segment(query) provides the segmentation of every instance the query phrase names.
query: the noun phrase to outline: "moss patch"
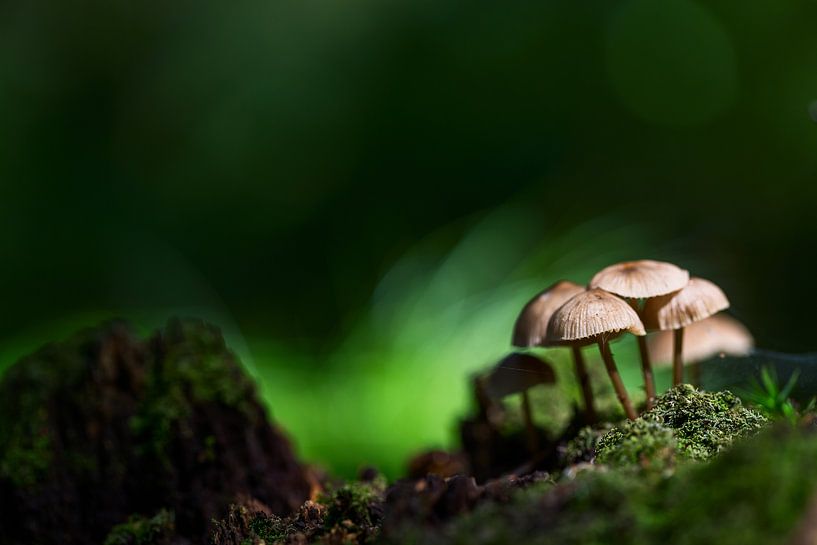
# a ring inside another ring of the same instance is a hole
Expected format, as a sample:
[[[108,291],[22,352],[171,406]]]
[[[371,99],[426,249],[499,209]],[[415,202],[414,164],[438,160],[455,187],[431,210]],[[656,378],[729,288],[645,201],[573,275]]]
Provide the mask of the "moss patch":
[[[702,392],[689,385],[679,385],[658,398],[655,407],[634,421],[627,421],[604,436],[598,443],[598,460],[607,463],[640,463],[658,458],[669,463],[673,452],[682,459],[697,460],[707,460],[731,444],[735,439],[755,433],[769,420],[755,410],[743,406],[738,398],[729,392]]]
[[[696,464],[680,468],[663,495],[660,511],[654,513],[656,524],[655,541],[688,545],[704,543],[717,543],[721,545],[780,544],[797,524],[817,487],[817,435],[813,430],[803,431],[780,425],[751,440],[742,441],[709,464]]]
[[[45,347],[9,368],[0,382],[0,532],[3,543],[58,543],[69,545],[103,542],[110,529],[134,513],[152,514],[165,507],[175,513],[179,538],[196,544],[205,541],[211,517],[222,515],[235,498],[253,497],[272,513],[292,513],[309,495],[309,484],[285,437],[267,422],[265,410],[259,403],[253,385],[215,327],[196,320],[173,320],[147,340],[140,339],[122,322],[110,322]],[[128,523],[133,535],[150,519],[133,519]]]
[[[661,543],[665,545],[694,545],[705,543],[724,545],[777,545],[784,542],[802,517],[817,487],[817,432],[784,426],[770,429],[753,438],[740,442],[710,462],[682,465],[671,478],[650,479],[626,469],[600,469],[580,473],[574,480],[564,481],[554,486],[537,486],[521,491],[508,503],[487,503],[439,531],[410,533],[392,543],[495,545],[510,543],[525,545],[638,545],[646,543]]]
[[[640,418],[613,430],[599,440],[597,462],[617,466],[636,466],[648,471],[661,471],[671,468],[674,462],[677,445],[676,437],[672,429],[653,421]]]
[[[173,433],[192,435],[192,430],[184,429],[184,424],[192,417],[194,405],[213,403],[238,410],[254,423],[258,415],[252,409],[255,398],[254,386],[249,377],[240,370],[217,328],[204,322],[172,320],[163,334],[169,342],[165,343],[167,351],[158,355],[160,360],[149,364],[146,380],[146,396],[130,422],[131,428],[140,440],[139,453],[153,453],[160,461],[167,462],[165,451]],[[205,440],[202,449],[207,456],[214,457],[213,446]]]
[[[50,343],[7,370],[3,376],[0,388],[4,393],[0,398],[0,479],[7,479],[19,488],[31,488],[45,476],[51,465],[53,458],[52,432],[53,424],[49,417],[49,401],[57,391],[80,384],[85,372],[85,362],[83,356],[87,346],[93,342],[95,335],[94,330],[86,330],[61,343]]]
[[[612,425],[608,424],[601,424],[595,427],[587,426],[581,429],[574,438],[569,441],[560,452],[562,463],[565,465],[571,465],[580,463],[593,461],[596,457],[596,452],[600,439],[612,429]]]
[[[385,482],[381,477],[372,482],[353,482],[321,495],[317,502],[326,507],[323,523],[327,527],[332,527],[341,524],[348,526],[350,521],[354,526],[362,528],[369,527],[378,522],[382,514],[380,506],[385,488]]]
[[[374,481],[349,483],[327,491],[319,497],[318,502],[307,501],[295,514],[285,517],[271,515],[243,506],[232,506],[227,517],[214,523],[214,530],[209,541],[213,545],[241,545],[284,544],[301,545],[308,543],[333,545],[338,544],[362,544],[374,542],[379,534],[383,516],[383,497],[385,490],[385,481],[378,477]]]
[[[126,523],[115,526],[110,532],[104,541],[104,545],[163,545],[170,542],[175,532],[174,515],[164,509],[151,518],[140,516],[131,516]]]

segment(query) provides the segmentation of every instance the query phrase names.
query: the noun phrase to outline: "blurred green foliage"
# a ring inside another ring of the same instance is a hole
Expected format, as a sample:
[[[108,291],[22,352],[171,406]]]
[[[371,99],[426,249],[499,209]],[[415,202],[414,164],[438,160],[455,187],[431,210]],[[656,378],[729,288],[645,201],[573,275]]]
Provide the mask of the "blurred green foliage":
[[[562,276],[585,282],[596,268],[625,257],[669,258],[721,284],[763,347],[787,350],[815,349],[811,313],[817,294],[806,290],[784,297],[774,286],[809,286],[816,225],[812,218],[817,189],[817,126],[811,116],[817,96],[815,1],[779,3],[675,0],[659,3],[644,0],[477,3],[395,0],[239,2],[82,2],[0,0],[0,287],[0,368],[47,339],[113,314],[127,317],[145,329],[164,322],[168,314],[195,314],[218,322],[258,379],[274,414],[296,439],[302,453],[348,473],[365,460],[396,472],[408,451],[451,441],[455,417],[467,408],[466,375],[506,353],[513,318],[528,296]],[[638,370],[628,363],[632,342],[618,343],[627,383],[637,388]]]

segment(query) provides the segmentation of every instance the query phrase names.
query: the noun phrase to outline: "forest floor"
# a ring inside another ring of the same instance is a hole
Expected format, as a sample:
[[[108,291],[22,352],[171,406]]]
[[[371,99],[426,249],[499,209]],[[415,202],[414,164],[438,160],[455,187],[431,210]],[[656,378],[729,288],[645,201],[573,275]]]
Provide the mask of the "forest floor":
[[[344,482],[297,460],[283,434],[269,421],[252,384],[216,329],[202,322],[174,320],[147,340],[135,337],[125,324],[113,322],[80,333],[67,341],[46,346],[9,369],[0,382],[0,531],[3,543],[139,545],[198,544],[230,545],[293,544],[650,544],[802,544],[817,543],[817,415],[784,399],[765,405],[746,404],[727,390],[706,392],[680,384],[658,397],[655,407],[629,422],[608,404],[591,426],[578,411],[558,433],[521,426],[517,407],[507,407],[499,414],[481,411],[461,423],[462,448],[456,452],[430,451],[407,462],[406,477],[388,484],[375,468],[363,469],[357,480]]]

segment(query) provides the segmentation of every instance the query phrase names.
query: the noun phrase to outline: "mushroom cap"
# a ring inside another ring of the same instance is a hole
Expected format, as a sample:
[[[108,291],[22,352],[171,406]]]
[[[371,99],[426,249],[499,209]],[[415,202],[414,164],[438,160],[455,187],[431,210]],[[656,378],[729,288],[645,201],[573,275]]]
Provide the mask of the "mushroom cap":
[[[512,345],[520,347],[539,346],[545,344],[547,325],[553,313],[569,299],[575,295],[586,290],[581,286],[569,281],[563,280],[555,283],[532,298],[521,311],[515,323],[512,338]]]
[[[702,278],[692,277],[684,288],[676,292],[647,300],[642,313],[646,324],[649,329],[672,330],[681,328],[709,317],[729,307],[729,301],[721,289],[713,283]]]
[[[684,360],[688,363],[692,363],[705,360],[717,355],[722,354],[733,356],[743,356],[749,354],[754,346],[754,339],[746,327],[737,320],[726,314],[717,314],[703,320],[696,322],[685,328],[683,338],[683,348]],[[648,342],[650,354],[656,363],[668,363],[672,361],[673,353],[673,333],[669,331],[661,331],[649,337]]]
[[[576,295],[570,299],[553,314],[548,324],[547,342],[553,344],[589,344],[596,341],[600,336],[628,331],[639,336],[645,335],[645,330],[638,315],[626,301],[602,289],[591,289]]]
[[[594,275],[589,284],[589,288],[600,288],[617,295],[628,298],[650,298],[670,293],[679,290],[685,286],[689,280],[689,272],[672,264],[665,262],[650,260],[638,260],[619,263],[608,266]]]
[[[482,379],[482,386],[486,394],[494,400],[499,400],[509,395],[522,392],[539,384],[551,384],[556,382],[555,374],[550,364],[533,355],[521,353],[514,353],[504,358],[486,375]]]

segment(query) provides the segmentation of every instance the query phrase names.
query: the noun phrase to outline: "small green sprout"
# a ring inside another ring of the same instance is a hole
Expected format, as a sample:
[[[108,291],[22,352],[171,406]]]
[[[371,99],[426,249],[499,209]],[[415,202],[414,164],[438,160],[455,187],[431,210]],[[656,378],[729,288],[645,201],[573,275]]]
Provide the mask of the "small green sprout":
[[[742,392],[742,396],[750,403],[756,406],[771,418],[783,419],[791,423],[795,424],[803,412],[809,412],[814,409],[816,402],[814,396],[802,411],[798,410],[796,403],[791,398],[791,394],[800,376],[800,371],[796,370],[791,374],[785,384],[781,387],[776,371],[772,367],[764,366],[760,372],[760,380],[755,378],[750,389]]]

